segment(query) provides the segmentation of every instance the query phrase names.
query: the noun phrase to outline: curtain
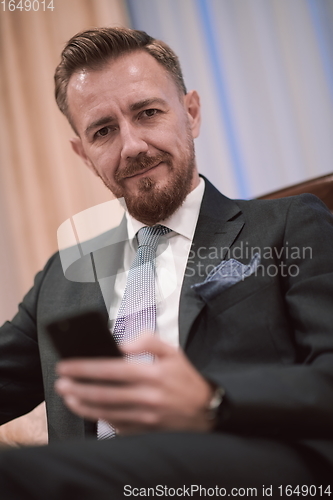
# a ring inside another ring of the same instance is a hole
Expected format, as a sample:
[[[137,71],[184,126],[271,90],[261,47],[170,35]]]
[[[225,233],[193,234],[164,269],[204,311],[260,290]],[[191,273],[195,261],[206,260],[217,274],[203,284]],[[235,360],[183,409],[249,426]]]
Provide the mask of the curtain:
[[[167,41],[179,56],[188,88],[197,88],[202,99],[203,122],[200,136],[195,143],[199,169],[225,194],[232,197],[253,197],[314,177],[332,172],[333,140],[333,0],[180,0],[127,0],[132,26]]]
[[[53,0],[54,9],[43,10],[43,2],[34,2],[35,11],[8,10],[8,1],[0,3],[0,217],[0,322],[10,319],[16,311],[17,304],[32,283],[34,274],[43,266],[50,255],[57,250],[56,234],[58,226],[69,217],[87,208],[110,199],[111,195],[98,179],[90,173],[72,151],[68,141],[74,134],[57,108],[53,96],[53,74],[65,42],[78,31],[92,27],[108,25],[128,25],[127,9],[122,0]],[[46,441],[45,411],[42,405],[30,415],[0,427],[0,440],[10,444],[40,444]],[[50,5],[50,0],[46,0],[45,6]]]
[[[43,266],[50,255],[57,250],[56,233],[58,227],[65,219],[86,208],[110,199],[111,195],[98,179],[93,176],[71,150],[68,139],[74,134],[58,109],[53,98],[53,72],[60,59],[60,53],[66,41],[77,32],[90,27],[106,25],[128,25],[126,9],[122,0],[53,0],[54,10],[23,12],[19,10],[0,12],[0,88],[1,92],[0,155],[0,322],[11,318],[23,293],[31,286],[34,273]]]

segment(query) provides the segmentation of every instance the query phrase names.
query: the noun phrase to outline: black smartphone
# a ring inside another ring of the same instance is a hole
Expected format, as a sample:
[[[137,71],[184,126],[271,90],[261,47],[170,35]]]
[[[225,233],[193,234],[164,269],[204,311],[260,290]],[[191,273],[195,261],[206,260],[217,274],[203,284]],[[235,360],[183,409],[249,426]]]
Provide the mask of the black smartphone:
[[[98,311],[90,311],[78,315],[62,318],[47,324],[46,328],[51,338],[53,343],[61,358],[114,357],[119,357],[123,356],[111,333],[106,324],[105,319]]]

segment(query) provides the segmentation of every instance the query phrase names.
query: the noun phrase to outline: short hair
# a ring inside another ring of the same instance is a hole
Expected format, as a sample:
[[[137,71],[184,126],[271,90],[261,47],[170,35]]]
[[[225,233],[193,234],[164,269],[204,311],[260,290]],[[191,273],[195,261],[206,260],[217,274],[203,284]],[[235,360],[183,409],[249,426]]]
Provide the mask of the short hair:
[[[95,70],[102,68],[107,62],[118,57],[123,54],[139,50],[143,50],[150,54],[155,60],[165,68],[172,78],[181,94],[186,94],[186,89],[178,57],[167,44],[150,36],[143,31],[126,28],[114,27],[103,27],[83,31],[78,33],[69,40],[61,54],[61,61],[56,69],[54,77],[55,83],[55,96],[57,104],[59,108],[73,126],[68,108],[67,93],[67,89],[70,78],[76,72],[84,68]]]

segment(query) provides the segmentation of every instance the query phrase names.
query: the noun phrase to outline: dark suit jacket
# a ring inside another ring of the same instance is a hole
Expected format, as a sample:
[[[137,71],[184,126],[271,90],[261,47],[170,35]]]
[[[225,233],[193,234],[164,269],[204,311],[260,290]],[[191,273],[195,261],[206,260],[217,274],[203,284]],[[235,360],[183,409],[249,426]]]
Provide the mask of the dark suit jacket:
[[[301,439],[333,461],[333,398],[333,219],[324,205],[311,194],[277,200],[234,201],[222,196],[206,179],[206,187],[181,294],[179,317],[180,342],[191,361],[205,377],[224,387],[226,391],[226,404],[220,420],[220,427],[227,431],[252,435],[259,434],[282,439]],[[0,424],[29,411],[46,397],[50,440],[66,440],[84,436],[84,421],[68,411],[53,389],[56,356],[46,335],[44,325],[59,312],[64,315],[92,308],[101,309],[107,321],[107,311],[98,283],[77,283],[64,277],[59,255],[55,254],[42,272],[37,275],[34,286],[25,298],[12,322],[5,323],[0,332]],[[202,299],[191,286],[204,280],[206,273],[223,259],[233,257],[246,264],[255,250],[261,253],[261,265],[259,271],[209,300]],[[107,247],[91,256],[97,278],[111,271],[104,266],[117,267],[117,259]]]

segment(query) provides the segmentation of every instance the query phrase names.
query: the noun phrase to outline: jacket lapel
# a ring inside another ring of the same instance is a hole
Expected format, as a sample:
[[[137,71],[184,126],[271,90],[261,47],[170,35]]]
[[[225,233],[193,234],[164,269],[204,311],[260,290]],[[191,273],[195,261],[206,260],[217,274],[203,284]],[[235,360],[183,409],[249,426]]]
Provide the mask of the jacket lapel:
[[[197,225],[193,240],[192,247],[189,257],[185,274],[180,298],[179,317],[179,339],[181,347],[185,347],[189,334],[191,328],[196,318],[200,313],[205,305],[205,303],[194,291],[191,286],[204,280],[211,270],[223,260],[231,246],[240,232],[244,224],[244,220],[240,209],[236,202],[224,196],[205,178],[205,189]]]
[[[124,216],[118,227],[110,231],[110,234],[107,240],[107,244],[101,248],[92,253],[92,259],[94,270],[95,280],[99,282],[99,287],[102,294],[107,312],[109,312],[113,296],[113,291],[115,286],[115,282],[118,271],[123,267],[124,249],[125,243],[128,238],[126,220]]]

